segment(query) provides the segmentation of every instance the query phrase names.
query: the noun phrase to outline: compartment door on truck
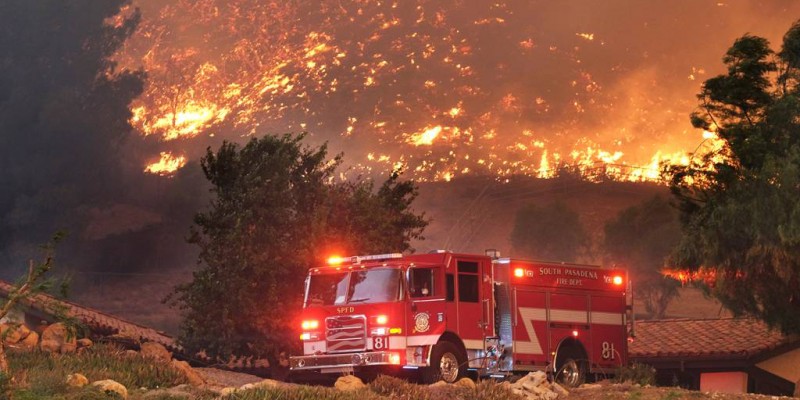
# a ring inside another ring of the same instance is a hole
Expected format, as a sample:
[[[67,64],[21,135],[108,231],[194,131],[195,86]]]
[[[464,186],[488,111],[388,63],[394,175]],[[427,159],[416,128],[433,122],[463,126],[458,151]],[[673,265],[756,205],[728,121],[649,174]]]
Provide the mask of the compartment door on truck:
[[[484,337],[492,335],[494,322],[492,316],[493,304],[491,304],[491,265],[478,258],[473,259],[460,257],[455,259],[455,272],[452,268],[448,271],[447,278],[448,294],[446,303],[448,320],[448,329],[458,333],[467,349],[482,349]]]

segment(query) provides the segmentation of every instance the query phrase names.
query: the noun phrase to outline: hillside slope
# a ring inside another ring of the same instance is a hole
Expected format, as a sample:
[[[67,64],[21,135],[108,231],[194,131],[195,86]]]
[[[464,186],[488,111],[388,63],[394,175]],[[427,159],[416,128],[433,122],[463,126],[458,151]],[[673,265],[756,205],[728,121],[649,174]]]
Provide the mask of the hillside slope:
[[[599,184],[570,179],[557,179],[545,180],[519,176],[502,182],[486,177],[470,177],[447,182],[420,183],[420,194],[413,208],[418,212],[424,212],[432,221],[425,233],[426,240],[412,243],[417,252],[426,252],[437,249],[446,249],[460,252],[481,253],[488,248],[499,249],[503,256],[515,256],[509,240],[516,212],[522,206],[532,202],[544,205],[556,201],[562,201],[579,213],[581,220],[596,242],[602,239],[603,225],[622,209],[639,203],[657,194],[668,196],[667,187],[650,184],[608,182]],[[179,321],[179,313],[161,302],[176,284],[191,280],[191,265],[177,266],[167,266],[157,273],[122,274],[115,276],[92,277],[76,284],[74,301],[172,334],[176,333]],[[672,317],[716,317],[721,312],[718,304],[707,300],[695,289],[684,289],[682,296],[686,301],[680,300],[670,306],[667,314]],[[563,260],[600,263],[599,259]]]

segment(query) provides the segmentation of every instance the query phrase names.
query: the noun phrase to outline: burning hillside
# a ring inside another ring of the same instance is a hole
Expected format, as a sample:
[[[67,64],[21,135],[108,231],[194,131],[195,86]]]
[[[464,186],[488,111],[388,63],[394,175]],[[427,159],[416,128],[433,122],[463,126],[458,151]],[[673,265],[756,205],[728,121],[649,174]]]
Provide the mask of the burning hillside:
[[[466,2],[462,0],[274,2],[247,0],[136,0],[125,12],[142,11],[142,24],[118,57],[123,67],[142,68],[149,74],[145,94],[132,107],[134,124],[143,135],[157,135],[168,148],[147,171],[167,176],[209,144],[209,137],[235,139],[246,135],[308,130],[318,142],[329,141],[335,151],[346,149],[347,159],[360,174],[404,165],[419,180],[446,180],[466,174],[553,176],[558,166],[577,165],[588,178],[602,173],[623,180],[652,180],[658,176],[658,162],[687,163],[688,155],[712,134],[693,130],[687,120],[701,82],[720,71],[711,71],[733,38],[749,30],[773,38],[793,21],[800,5],[786,1],[767,6],[687,1],[683,5],[625,2],[603,5],[593,1],[549,2]]]

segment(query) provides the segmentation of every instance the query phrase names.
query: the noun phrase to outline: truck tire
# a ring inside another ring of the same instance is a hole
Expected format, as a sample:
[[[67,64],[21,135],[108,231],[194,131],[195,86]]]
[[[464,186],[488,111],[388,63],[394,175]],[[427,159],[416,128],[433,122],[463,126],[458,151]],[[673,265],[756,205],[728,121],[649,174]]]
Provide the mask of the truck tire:
[[[442,380],[448,383],[453,383],[457,381],[466,374],[467,366],[466,355],[462,353],[456,345],[447,341],[442,341],[433,347],[430,360],[431,366],[423,369],[421,375],[423,383],[430,384]]]
[[[579,386],[585,382],[587,371],[582,352],[574,348],[563,349],[563,354],[559,354],[559,359],[556,366],[555,380],[561,385],[572,388]]]

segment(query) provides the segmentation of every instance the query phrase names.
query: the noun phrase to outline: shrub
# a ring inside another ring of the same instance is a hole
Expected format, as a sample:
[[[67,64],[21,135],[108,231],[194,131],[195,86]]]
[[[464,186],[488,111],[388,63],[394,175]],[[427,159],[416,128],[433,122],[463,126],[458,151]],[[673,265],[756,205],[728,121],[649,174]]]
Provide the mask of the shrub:
[[[633,363],[629,366],[620,367],[617,372],[615,380],[619,382],[630,382],[639,384],[643,386],[655,384],[655,375],[656,371],[655,368],[646,364],[638,363]]]

